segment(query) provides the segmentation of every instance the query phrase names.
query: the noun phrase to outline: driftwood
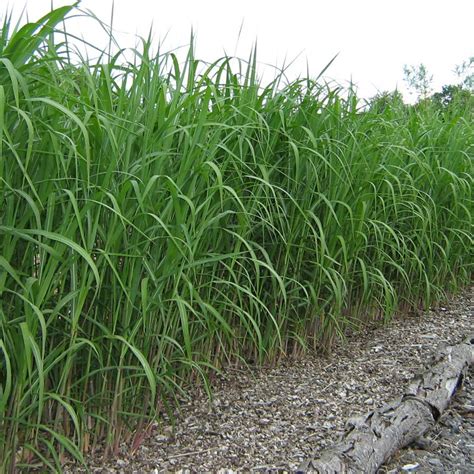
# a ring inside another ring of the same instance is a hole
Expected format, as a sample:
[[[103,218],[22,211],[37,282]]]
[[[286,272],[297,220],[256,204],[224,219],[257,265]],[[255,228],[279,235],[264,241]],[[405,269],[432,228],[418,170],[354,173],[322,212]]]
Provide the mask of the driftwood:
[[[402,397],[365,416],[348,422],[346,431],[341,440],[331,448],[323,452],[319,459],[304,462],[299,468],[298,472],[317,472],[321,474],[362,473],[373,473],[398,450],[414,441],[431,428],[447,407],[452,396],[459,387],[466,372],[474,360],[474,334],[460,344],[447,347],[437,355],[431,368],[412,382]]]

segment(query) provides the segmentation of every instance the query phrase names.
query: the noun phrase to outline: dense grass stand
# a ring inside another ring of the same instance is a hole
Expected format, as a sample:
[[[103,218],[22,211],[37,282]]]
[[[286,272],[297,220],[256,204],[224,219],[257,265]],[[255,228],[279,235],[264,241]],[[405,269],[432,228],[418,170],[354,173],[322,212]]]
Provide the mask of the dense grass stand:
[[[396,311],[424,306],[472,280],[472,197],[474,138],[472,97],[440,109],[429,102],[407,107],[397,94],[362,105],[354,91],[342,91],[308,78],[285,83],[283,72],[267,85],[258,82],[255,51],[247,61],[225,57],[209,65],[196,60],[192,43],[183,62],[173,53],[152,52],[152,39],[143,40],[135,50],[115,53],[114,41],[92,61],[80,57],[67,30],[55,30],[72,10],[66,6],[16,30],[6,15],[0,35],[0,470],[12,470],[41,465],[59,471],[65,456],[82,457],[103,441],[112,453],[120,442],[131,442],[188,384],[200,381],[208,388],[208,371],[241,361],[272,360],[307,348],[328,349],[334,339],[370,320],[387,322]]]

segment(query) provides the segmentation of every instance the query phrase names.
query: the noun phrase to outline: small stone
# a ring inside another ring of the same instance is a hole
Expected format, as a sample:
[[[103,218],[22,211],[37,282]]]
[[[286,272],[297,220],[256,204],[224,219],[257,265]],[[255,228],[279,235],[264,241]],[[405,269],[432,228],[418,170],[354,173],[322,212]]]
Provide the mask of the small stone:
[[[439,467],[443,467],[443,465],[441,461],[437,458],[430,458],[426,460],[430,465]]]
[[[371,398],[366,399],[364,402],[366,405],[372,405],[374,402],[375,401]]]
[[[417,470],[420,466],[420,464],[418,463],[414,463],[412,464],[407,464],[401,467],[403,471],[411,472]]]

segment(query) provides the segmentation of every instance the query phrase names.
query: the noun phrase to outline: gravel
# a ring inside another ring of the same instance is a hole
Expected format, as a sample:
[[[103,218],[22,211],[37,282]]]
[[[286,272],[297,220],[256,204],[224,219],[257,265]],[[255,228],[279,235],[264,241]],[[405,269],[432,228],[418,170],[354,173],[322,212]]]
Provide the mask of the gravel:
[[[115,458],[104,459],[99,451],[88,457],[88,468],[95,473],[112,473],[213,472],[228,473],[246,471],[260,472],[277,471],[294,471],[303,460],[316,457],[321,450],[331,445],[341,435],[348,420],[379,407],[399,395],[414,376],[425,369],[431,355],[444,345],[460,343],[472,331],[474,318],[474,286],[456,298],[425,313],[413,313],[396,319],[383,328],[368,328],[337,344],[329,357],[307,353],[303,358],[285,360],[278,367],[240,370],[228,369],[214,381],[214,397],[210,402],[205,393],[196,389],[191,399],[183,402],[174,415],[174,423],[165,416],[160,424],[153,425],[147,437],[133,453],[125,444]],[[400,451],[380,469],[380,473],[413,472],[438,472],[463,473],[474,472],[474,377],[471,369],[460,392],[434,429],[415,445]],[[77,466],[69,466],[65,472],[82,472]]]

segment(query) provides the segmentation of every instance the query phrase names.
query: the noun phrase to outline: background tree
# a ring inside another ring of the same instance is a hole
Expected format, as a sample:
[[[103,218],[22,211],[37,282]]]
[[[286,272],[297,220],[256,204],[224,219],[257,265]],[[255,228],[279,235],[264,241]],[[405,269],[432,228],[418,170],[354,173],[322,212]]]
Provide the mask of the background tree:
[[[471,98],[472,94],[469,90],[465,88],[460,85],[452,85],[443,85],[441,92],[434,93],[431,98],[433,102],[441,107],[447,107],[456,102],[460,104],[466,104]]]
[[[470,58],[459,65],[456,66],[454,71],[461,81],[461,87],[470,91],[474,93],[474,56],[471,56]]]
[[[474,55],[454,68],[454,72],[459,79],[452,84],[447,84],[442,87],[441,91],[432,94],[432,85],[433,76],[429,74],[427,68],[422,64],[415,66],[404,66],[404,81],[406,82],[411,93],[417,93],[417,102],[415,107],[433,105],[439,110],[446,112],[453,111],[472,114],[474,110]]]
[[[370,99],[369,99],[367,103],[369,110],[374,111],[372,112],[383,114],[393,110],[398,111],[400,107],[404,107],[403,96],[398,90],[390,91],[384,91],[380,92],[376,95]]]
[[[429,96],[432,91],[432,87],[433,75],[429,74],[425,64],[421,64],[416,66],[412,65],[411,66],[405,65],[403,71],[404,69],[404,80],[408,87],[411,93],[416,93],[418,99],[425,99]]]

